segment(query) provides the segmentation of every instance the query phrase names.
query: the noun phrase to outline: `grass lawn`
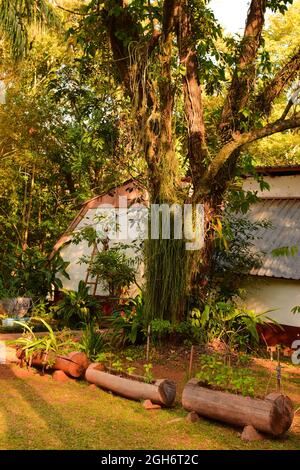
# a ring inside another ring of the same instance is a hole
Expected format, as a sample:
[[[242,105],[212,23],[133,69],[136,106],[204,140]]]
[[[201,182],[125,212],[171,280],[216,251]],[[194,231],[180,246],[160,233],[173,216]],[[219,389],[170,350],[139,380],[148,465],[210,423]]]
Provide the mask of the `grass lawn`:
[[[90,388],[86,382],[59,383],[47,375],[43,376],[20,368],[15,365],[0,365],[0,449],[159,449],[300,449],[300,430],[299,413],[297,414],[292,428],[284,438],[251,443],[242,442],[238,434],[241,430],[203,419],[193,425],[185,421],[186,413],[178,403],[174,409],[149,411],[144,410],[140,403],[113,396],[99,389]],[[300,370],[293,367],[290,374],[286,391],[294,401],[296,408],[300,406]],[[261,380],[261,386],[265,387],[269,372],[262,364],[256,364],[257,373]]]

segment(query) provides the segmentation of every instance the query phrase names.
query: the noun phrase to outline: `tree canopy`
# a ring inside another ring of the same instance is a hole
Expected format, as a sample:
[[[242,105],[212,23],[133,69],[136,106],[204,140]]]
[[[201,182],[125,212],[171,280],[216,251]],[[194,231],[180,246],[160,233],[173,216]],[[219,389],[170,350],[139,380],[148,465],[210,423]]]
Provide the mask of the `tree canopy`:
[[[181,298],[198,286],[204,286],[213,258],[216,234],[224,222],[224,206],[233,197],[238,210],[240,190],[237,186],[240,174],[257,164],[271,165],[299,163],[299,136],[300,118],[298,96],[300,61],[299,0],[250,0],[243,35],[226,34],[216,19],[208,0],[94,0],[90,1],[2,0],[0,4],[0,27],[3,33],[0,45],[0,63],[1,79],[6,91],[5,103],[0,106],[0,198],[1,247],[0,272],[13,271],[7,259],[17,259],[28,249],[35,248],[47,256],[56,239],[65,228],[81,202],[129,178],[134,178],[149,190],[152,202],[202,203],[205,208],[205,249],[190,258],[179,244],[149,246],[148,284],[152,286],[152,307],[154,312],[164,295],[166,310],[172,304],[174,318],[182,309]],[[178,286],[177,301],[171,299],[173,282]],[[182,178],[191,182],[192,192],[182,185]]]

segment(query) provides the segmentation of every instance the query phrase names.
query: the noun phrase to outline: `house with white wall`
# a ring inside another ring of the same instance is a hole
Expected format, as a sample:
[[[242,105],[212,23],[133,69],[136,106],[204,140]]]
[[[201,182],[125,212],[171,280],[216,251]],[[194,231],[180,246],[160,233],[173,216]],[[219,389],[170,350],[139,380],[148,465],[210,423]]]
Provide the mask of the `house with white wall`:
[[[270,189],[261,191],[258,183],[252,176],[245,178],[243,189],[255,191],[260,198],[259,202],[253,205],[248,216],[252,221],[260,221],[267,220],[271,223],[270,227],[262,228],[257,232],[258,237],[255,243],[257,249],[264,253],[261,268],[251,271],[251,276],[256,280],[245,286],[247,291],[246,300],[247,307],[259,313],[269,311],[268,315],[282,325],[284,330],[276,330],[277,336],[281,337],[280,342],[290,345],[292,341],[300,337],[300,313],[292,313],[293,308],[300,305],[300,166],[289,166],[287,167],[265,167],[257,168],[257,172],[264,177],[264,181],[269,184]],[[281,252],[290,253],[282,256],[274,256],[274,250],[286,248]],[[268,332],[271,340],[272,332]]]
[[[293,314],[291,309],[300,304],[300,167],[290,167],[257,168],[257,171],[269,185],[270,190],[261,191],[260,186],[256,179],[251,176],[245,177],[243,186],[245,190],[255,191],[260,198],[259,202],[253,205],[248,215],[251,220],[256,221],[269,220],[272,226],[259,229],[258,238],[255,243],[258,250],[264,253],[262,266],[258,269],[251,272],[251,277],[254,281],[245,286],[247,293],[245,301],[248,308],[254,310],[259,314],[268,311],[268,315],[285,328],[279,341],[290,345],[292,340],[300,338],[300,314]],[[130,180],[119,186],[86,202],[82,205],[78,214],[54,247],[55,251],[59,249],[64,260],[70,262],[67,271],[71,279],[62,278],[64,288],[76,290],[80,280],[85,280],[89,286],[91,294],[102,296],[107,295],[107,289],[96,280],[89,278],[88,265],[78,262],[82,256],[91,256],[93,247],[88,245],[87,241],[83,240],[77,245],[72,242],[73,235],[84,227],[89,226],[96,228],[100,211],[107,206],[116,208],[116,214],[120,214],[120,201],[126,199],[128,207],[132,207],[135,203],[148,206],[149,200],[147,191],[134,181]],[[284,247],[299,247],[299,252],[292,256],[283,256],[275,257],[272,252],[276,249]],[[130,244],[132,240],[122,240],[126,244]],[[134,252],[129,250],[128,255],[134,256]],[[140,278],[139,284],[143,283]]]
[[[115,231],[119,232],[123,216],[127,218],[128,227],[125,235],[120,234],[119,241],[115,240],[113,236],[109,240],[109,232],[107,236],[108,240],[108,248],[111,248],[115,243],[119,243],[126,247],[125,251],[128,257],[132,257],[136,256],[136,247],[132,241],[137,239],[138,221],[136,215],[136,211],[147,207],[148,203],[148,192],[140,185],[136,181],[130,180],[119,186],[112,188],[108,191],[85,202],[81,207],[78,213],[65,232],[57,242],[54,247],[53,252],[60,250],[61,257],[69,264],[66,270],[70,279],[61,276],[62,283],[64,288],[70,290],[76,290],[80,281],[84,280],[89,288],[91,294],[100,297],[108,295],[108,290],[99,280],[92,277],[89,272],[89,264],[80,262],[83,257],[92,259],[94,251],[104,249],[101,242],[96,246],[90,245],[86,239],[83,239],[78,242],[74,243],[74,236],[87,227],[91,227],[98,231],[105,230],[105,224],[115,227]],[[137,276],[137,283],[140,284],[143,273],[143,267],[141,263]],[[132,286],[131,294],[133,295],[138,289],[134,286]]]

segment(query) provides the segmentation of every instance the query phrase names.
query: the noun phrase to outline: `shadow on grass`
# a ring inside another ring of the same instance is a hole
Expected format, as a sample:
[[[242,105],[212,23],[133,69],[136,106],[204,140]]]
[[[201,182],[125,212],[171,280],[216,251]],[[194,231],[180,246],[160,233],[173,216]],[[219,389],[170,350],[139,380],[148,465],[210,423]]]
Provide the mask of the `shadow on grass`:
[[[59,414],[56,408],[43,399],[34,387],[29,384],[24,380],[16,375],[11,367],[3,365],[1,365],[2,372],[4,372],[0,378],[3,380],[7,380],[14,379],[10,381],[11,388],[15,389],[28,404],[32,410],[46,425],[49,432],[53,433],[64,449],[68,449],[70,446],[70,439],[74,438],[78,432],[73,427],[69,426],[64,417]],[[25,413],[20,417],[11,411],[9,407],[2,407],[1,411],[2,411],[7,424],[7,442],[13,442],[16,438],[16,431],[24,429],[24,421],[26,421],[26,417]],[[33,438],[37,431],[35,428],[33,432]],[[28,433],[30,433],[30,424],[28,427]],[[30,435],[26,438],[30,441]],[[29,415],[27,419],[31,419]]]

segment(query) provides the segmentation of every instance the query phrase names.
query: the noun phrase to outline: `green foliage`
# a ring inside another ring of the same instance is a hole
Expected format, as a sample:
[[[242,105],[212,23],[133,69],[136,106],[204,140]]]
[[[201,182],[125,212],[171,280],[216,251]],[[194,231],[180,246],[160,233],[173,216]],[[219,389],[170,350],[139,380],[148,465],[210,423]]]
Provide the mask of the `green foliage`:
[[[103,192],[132,175],[149,186],[151,172],[145,173],[146,162],[141,150],[144,144],[133,129],[160,113],[160,100],[169,80],[174,100],[172,129],[175,151],[171,159],[172,166],[178,159],[178,178],[188,175],[200,180],[191,166],[191,136],[186,127],[182,82],[186,72],[180,44],[176,43],[176,31],[171,28],[172,51],[169,79],[162,75],[162,42],[153,40],[153,31],[163,31],[165,18],[162,2],[131,1],[123,8],[118,1],[79,3],[74,14],[58,8],[45,0],[3,0],[0,4],[0,23],[13,44],[14,56],[23,54],[29,41],[30,45],[21,68],[12,66],[10,51],[5,42],[1,41],[2,73],[8,83],[5,104],[0,106],[0,150],[1,156],[0,179],[0,243],[3,249],[0,255],[0,296],[20,295],[45,296],[51,283],[61,288],[60,281],[50,274],[55,271],[46,264],[53,244],[72,218],[78,204],[87,198]],[[198,68],[196,72],[203,90],[206,103],[204,120],[207,125],[207,155],[199,166],[206,167],[222,146],[219,127],[224,95],[232,75],[243,73],[236,67],[243,40],[239,37],[225,37],[206,0],[187,1],[188,12],[192,13],[191,36]],[[177,240],[153,240],[145,246],[146,290],[144,315],[148,324],[153,320],[162,322],[151,325],[157,338],[170,335],[169,330],[185,317],[189,275],[184,244]],[[214,221],[217,235],[212,270],[203,276],[203,296],[195,301],[202,313],[210,297],[226,299],[239,290],[239,282],[260,259],[250,254],[253,234],[247,224],[225,214],[222,219]],[[299,44],[297,15],[290,8],[283,21],[277,13],[264,33],[258,55],[254,60],[256,80],[249,88],[250,101],[238,111],[242,121],[236,125],[237,132],[263,126],[269,120],[251,109],[257,93],[268,84],[281,65]],[[110,295],[115,296],[135,280],[135,273],[124,253],[109,250],[98,255],[93,273],[109,284]],[[257,144],[250,151],[257,161],[281,163],[286,153],[285,162],[297,162],[297,130],[266,141],[262,148]],[[256,194],[235,189],[231,195],[231,210],[246,213],[250,204],[257,201]],[[66,316],[77,322],[86,314],[87,301],[72,297],[66,303]],[[135,110],[136,97],[145,88],[151,90],[151,100],[155,107],[142,117]],[[173,175],[165,168],[166,154],[155,148],[160,184],[167,187]],[[59,31],[46,32],[39,24],[56,25],[58,12],[69,31],[67,38]],[[130,332],[129,342],[135,342],[142,324],[130,318],[122,330]],[[268,0],[267,5],[272,11],[284,14],[292,0]],[[124,58],[116,61],[109,43],[114,33],[107,26],[111,20],[116,26],[117,49]],[[275,103],[270,122],[279,118],[287,100],[282,95]],[[128,95],[134,94],[135,81],[141,85],[140,69],[144,71],[143,80],[151,86],[141,87],[131,101]],[[187,200],[181,189],[172,187],[170,200]],[[188,320],[180,325],[181,330],[197,331],[197,326]],[[226,179],[233,179],[235,163],[230,161],[230,168],[225,167]],[[213,184],[209,196],[219,200],[218,185]],[[160,118],[152,124],[153,130],[162,129]],[[128,82],[132,88],[123,93]],[[127,78],[121,84],[123,73]],[[283,23],[288,22],[288,32]]]
[[[92,322],[93,319],[100,319],[100,304],[94,297],[89,294],[89,290],[84,281],[80,281],[78,285],[77,291],[62,289],[63,297],[56,306],[52,307],[55,314],[62,322],[64,324],[70,326],[75,326],[82,322],[87,324]]]
[[[15,323],[23,327],[24,331],[23,336],[12,342],[25,353],[25,359],[30,363],[33,355],[44,353],[50,357],[45,356],[45,365],[51,365],[52,358],[51,353],[60,354],[66,354],[77,349],[77,345],[72,341],[69,330],[63,330],[59,333],[55,333],[49,324],[42,318],[34,317],[33,320],[42,323],[47,330],[47,334],[38,338],[34,332],[34,327],[30,327],[29,325],[16,321]]]
[[[256,380],[251,370],[235,367],[226,366],[219,356],[215,355],[201,355],[201,364],[199,372],[197,372],[196,377],[198,380],[206,386],[210,386],[214,388],[225,390],[235,393],[239,393],[245,396],[249,396],[253,397],[255,393]]]
[[[0,272],[0,287],[2,295],[5,297],[28,296],[34,299],[46,297],[48,293],[52,291],[53,287],[57,289],[62,287],[62,282],[58,275],[59,274],[69,278],[66,269],[69,263],[63,261],[58,251],[49,261],[49,257],[37,248],[27,248],[25,251],[15,246],[14,253],[8,254],[0,262],[1,271]]]
[[[167,320],[174,324],[179,322],[182,318],[184,313],[188,283],[188,270],[185,244],[184,240],[169,239],[145,240],[146,285],[145,294],[145,316],[148,323],[154,319]]]
[[[133,299],[129,299],[126,303],[120,306],[120,309],[113,312],[111,323],[111,343],[117,347],[122,347],[128,344],[135,344],[145,337],[145,329],[144,306],[142,296],[138,296]]]
[[[252,344],[256,344],[260,341],[257,329],[257,325],[271,324],[275,322],[266,315],[266,312],[259,315],[254,312],[243,307],[238,306],[232,301],[218,301],[218,302],[207,304],[201,312],[199,309],[193,309],[190,315],[192,326],[198,329],[198,337],[200,342],[207,345],[217,339],[223,342],[226,346],[229,352],[233,352],[237,349],[246,349],[250,348]]]
[[[296,306],[292,308],[291,312],[294,314],[299,314],[300,312],[300,306]]]
[[[143,366],[144,370],[144,378],[146,383],[152,383],[154,379],[153,372],[152,373],[153,365],[150,363],[148,363]]]
[[[292,4],[294,0],[268,0],[267,3],[267,7],[271,9],[274,12],[278,11],[282,14],[283,14],[287,11],[288,7]]]
[[[216,236],[211,271],[206,274],[207,284],[207,291],[216,298],[218,297],[229,299],[235,295],[241,295],[241,289],[251,270],[259,268],[262,262],[262,253],[255,248],[255,242],[261,229],[270,227],[270,223],[266,220],[262,220],[258,222],[252,222],[249,218],[235,214],[229,209],[224,212],[222,219],[222,229],[218,231]]]
[[[160,343],[164,340],[168,339],[169,336],[175,328],[172,326],[169,320],[157,319],[155,319],[150,322],[151,334],[151,339],[154,344],[159,343]]]
[[[279,247],[275,249],[273,249],[271,253],[275,257],[290,256],[294,257],[294,256],[298,255],[299,249],[300,248],[296,245],[292,246],[289,246]]]
[[[59,19],[52,5],[48,0],[2,0],[0,3],[0,26],[10,41],[14,58],[19,59],[24,57],[28,49],[29,44],[28,31],[29,27],[33,24],[42,26],[45,25],[58,28],[59,24]]]
[[[99,251],[95,257],[91,265],[91,274],[108,285],[108,289],[111,296],[119,296],[123,289],[128,288],[131,284],[135,282],[136,268],[134,259],[127,256],[122,246],[114,247],[107,250]]]
[[[120,373],[123,372],[123,365],[121,360],[117,358],[112,364],[112,366],[116,371]]]
[[[104,333],[98,331],[95,323],[93,320],[83,324],[83,331],[79,346],[80,351],[84,352],[91,361],[95,360],[100,362],[99,357],[103,352],[103,351],[107,345],[107,335]]]
[[[52,315],[51,308],[48,303],[48,302],[41,300],[40,300],[33,304],[33,305],[30,312],[32,317],[36,317],[41,318],[48,320],[50,319]]]

